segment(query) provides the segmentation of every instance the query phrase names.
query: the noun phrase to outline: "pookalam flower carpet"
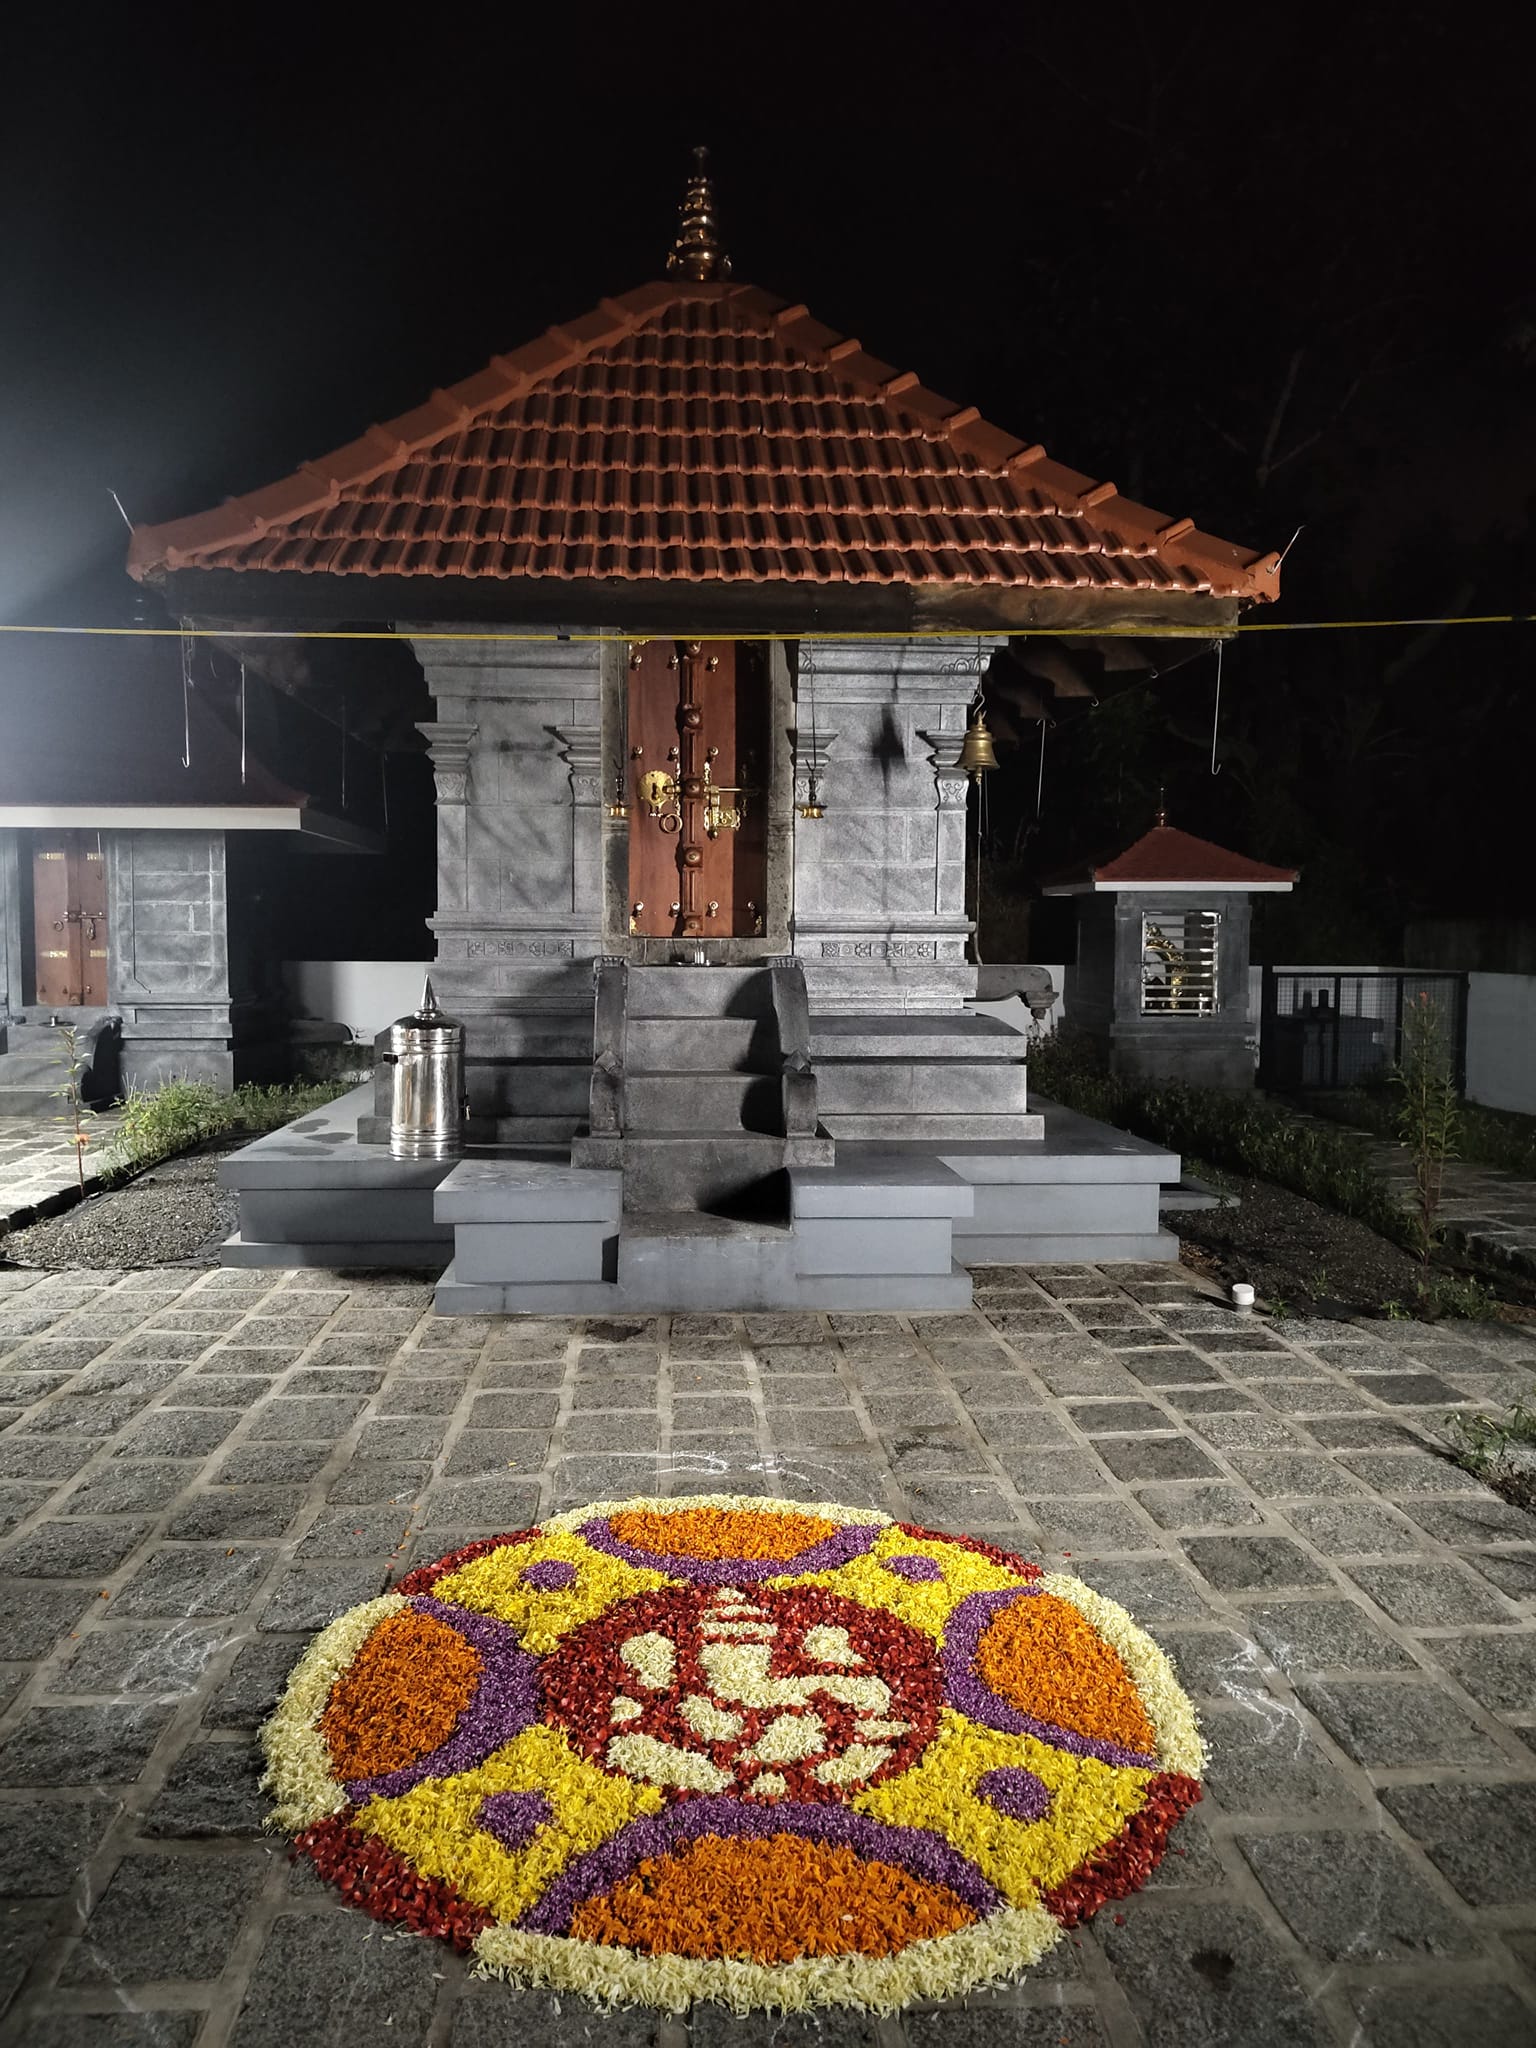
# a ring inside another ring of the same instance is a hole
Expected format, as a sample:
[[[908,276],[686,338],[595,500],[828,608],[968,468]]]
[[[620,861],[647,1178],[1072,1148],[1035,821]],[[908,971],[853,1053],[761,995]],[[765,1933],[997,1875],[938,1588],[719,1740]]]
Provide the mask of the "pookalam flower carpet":
[[[1068,1928],[1146,1881],[1178,1817],[1199,1797],[1203,1747],[1194,1714],[1163,1653],[1125,1611],[1084,1584],[970,1537],[933,1533],[865,1508],[707,1495],[594,1504],[445,1556],[328,1625],[306,1649],[263,1736],[276,1825],[350,1901],[381,1919],[448,1941],[515,1981],[681,2011],[704,1997],[740,2010],[845,2005],[885,2011],[1002,1979],[1036,1961]]]

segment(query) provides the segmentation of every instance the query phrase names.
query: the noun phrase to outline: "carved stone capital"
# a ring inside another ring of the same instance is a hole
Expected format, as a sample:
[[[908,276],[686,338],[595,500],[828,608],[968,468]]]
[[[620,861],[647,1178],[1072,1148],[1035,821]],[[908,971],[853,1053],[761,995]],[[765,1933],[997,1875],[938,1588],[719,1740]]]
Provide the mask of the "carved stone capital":
[[[963,730],[924,729],[918,734],[929,750],[937,787],[938,803],[941,809],[963,809],[966,803],[970,778],[968,771],[957,766],[965,735]]]
[[[828,761],[839,735],[837,730],[817,729],[814,734],[807,728],[791,728],[788,733],[791,746],[795,805],[804,805],[812,802],[812,782],[817,783],[817,796],[825,796],[825,778]]]
[[[472,723],[422,722],[416,728],[427,738],[429,755],[432,762],[437,798],[440,803],[465,804],[468,799],[469,768],[478,726]]]
[[[601,767],[602,737],[600,726],[595,724],[549,729],[558,741],[560,754],[569,767],[573,801],[579,806],[595,806],[601,801],[602,789]]]
[[[839,735],[837,730],[818,729],[813,733],[809,728],[791,728],[788,734],[791,744],[793,762],[797,773],[821,772],[826,766]]]

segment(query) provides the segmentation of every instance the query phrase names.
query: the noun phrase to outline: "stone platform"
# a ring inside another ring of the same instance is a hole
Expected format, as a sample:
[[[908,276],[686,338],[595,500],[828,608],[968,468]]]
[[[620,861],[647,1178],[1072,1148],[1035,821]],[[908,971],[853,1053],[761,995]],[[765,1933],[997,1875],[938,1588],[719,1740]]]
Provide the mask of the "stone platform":
[[[788,1167],[785,1212],[779,1219],[714,1217],[697,1209],[622,1210],[621,1175],[612,1168],[571,1166],[569,1144],[471,1147],[463,1161],[401,1161],[356,1136],[373,1098],[366,1085],[225,1160],[220,1179],[239,1194],[240,1230],[221,1250],[230,1266],[441,1271],[440,1309],[470,1314],[678,1309],[938,1309],[968,1304],[967,1269],[983,1262],[1173,1260],[1178,1241],[1157,1222],[1161,1188],[1179,1181],[1178,1155],[1053,1105],[1046,1105],[1041,1139],[840,1140],[833,1164]]]
[[[455,1228],[455,1259],[437,1286],[439,1313],[602,1312],[668,1309],[933,1309],[969,1307],[971,1279],[954,1258],[952,1229],[973,1207],[972,1189],[944,1163],[906,1151],[864,1161],[788,1170],[789,1214],[786,1222],[718,1216],[702,1210],[625,1210],[620,1172],[475,1158],[463,1160],[437,1189],[434,1213]]]

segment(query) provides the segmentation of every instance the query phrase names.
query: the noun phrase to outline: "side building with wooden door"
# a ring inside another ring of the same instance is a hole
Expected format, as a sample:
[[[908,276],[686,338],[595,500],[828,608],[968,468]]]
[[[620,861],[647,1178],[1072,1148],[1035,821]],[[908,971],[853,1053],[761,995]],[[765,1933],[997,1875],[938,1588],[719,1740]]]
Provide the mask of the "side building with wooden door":
[[[0,647],[0,1102],[0,1112],[43,1110],[61,1081],[59,1027],[74,1026],[87,1053],[94,1098],[179,1077],[229,1086],[270,1066],[281,1025],[280,938],[274,931],[260,848],[278,833],[320,848],[367,849],[378,841],[367,827],[328,813],[265,762],[203,688],[187,687],[175,636],[9,636]]]

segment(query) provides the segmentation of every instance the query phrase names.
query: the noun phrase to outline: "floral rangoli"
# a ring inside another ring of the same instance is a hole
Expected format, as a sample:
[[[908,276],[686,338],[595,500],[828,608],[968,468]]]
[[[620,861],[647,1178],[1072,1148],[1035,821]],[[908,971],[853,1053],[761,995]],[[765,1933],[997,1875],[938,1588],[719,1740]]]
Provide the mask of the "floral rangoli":
[[[515,1980],[678,2010],[703,1997],[740,2009],[844,2004],[881,2010],[958,1993],[1026,1967],[1080,1919],[1146,1880],[1176,1819],[1200,1796],[1201,1736],[1165,1656],[1120,1607],[1080,1583],[974,1539],[921,1530],[874,1510],[719,1496],[597,1504],[445,1556],[332,1623],[309,1645],[264,1733],[274,1821],[349,1900],[382,1919],[442,1937]]]

